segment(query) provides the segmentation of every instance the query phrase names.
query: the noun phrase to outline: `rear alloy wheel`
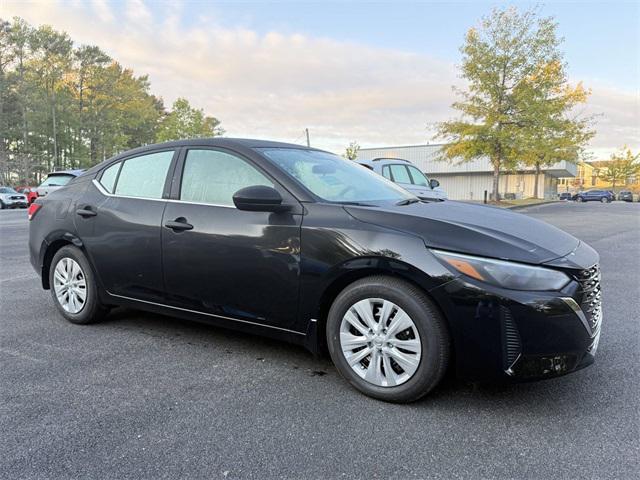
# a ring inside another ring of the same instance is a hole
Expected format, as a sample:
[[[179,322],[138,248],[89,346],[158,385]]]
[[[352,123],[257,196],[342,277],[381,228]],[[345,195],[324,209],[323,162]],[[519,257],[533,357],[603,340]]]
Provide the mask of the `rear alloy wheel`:
[[[602,197],[601,199],[601,203],[609,203],[609,199],[605,197]]]
[[[584,202],[584,198],[579,196],[578,198],[577,196],[577,201],[580,202]]]
[[[363,279],[350,285],[338,296],[330,310],[327,325],[327,339],[331,356],[340,373],[356,388],[367,395],[383,400],[402,403],[417,400],[436,386],[446,371],[449,355],[449,339],[446,323],[434,305],[423,292],[409,283],[389,277],[378,276]]]
[[[51,293],[57,308],[68,321],[78,324],[88,324],[101,320],[108,310],[100,301],[94,276],[89,264],[82,251],[74,246],[65,246],[56,252],[52,260],[49,275],[49,282]]]

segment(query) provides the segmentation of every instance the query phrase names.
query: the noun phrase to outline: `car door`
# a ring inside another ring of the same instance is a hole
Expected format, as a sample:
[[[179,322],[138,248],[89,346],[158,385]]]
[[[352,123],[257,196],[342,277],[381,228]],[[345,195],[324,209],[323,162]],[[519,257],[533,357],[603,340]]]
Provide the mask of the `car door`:
[[[392,164],[383,166],[383,176],[398,184],[405,189],[415,193],[415,186],[412,184],[410,175],[405,165],[403,164]]]
[[[75,222],[78,233],[104,287],[110,294],[133,299],[160,303],[164,302],[164,289],[161,258],[161,221],[169,190],[168,174],[173,165],[175,150],[170,149],[134,156],[117,162],[104,169],[91,183],[77,205]]]
[[[302,220],[301,207],[293,197],[250,160],[228,150],[213,148],[191,148],[185,151],[176,169],[175,189],[164,213],[162,235],[164,275],[168,301],[173,306],[235,320],[246,321],[285,328],[294,324],[297,312],[300,268],[300,229]],[[254,185],[265,185],[277,188],[287,203],[296,203],[298,210],[281,213],[242,211],[235,208],[232,198],[234,193],[240,189]]]
[[[411,178],[411,182],[414,187],[413,192],[421,198],[431,199],[435,200],[439,199],[439,195],[432,189],[429,183],[429,179],[417,168],[411,165],[407,165],[406,167],[409,172]]]

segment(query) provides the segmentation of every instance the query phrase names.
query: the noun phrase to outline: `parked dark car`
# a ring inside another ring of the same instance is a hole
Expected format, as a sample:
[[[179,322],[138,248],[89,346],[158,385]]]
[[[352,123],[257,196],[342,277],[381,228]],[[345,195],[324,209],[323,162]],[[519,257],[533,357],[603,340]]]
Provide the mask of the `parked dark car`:
[[[85,324],[101,320],[112,306],[122,305],[272,336],[306,346],[312,352],[328,351],[339,372],[356,388],[370,396],[399,403],[418,399],[437,385],[450,366],[461,377],[478,380],[526,380],[556,377],[592,364],[599,340],[601,322],[599,256],[591,247],[551,225],[511,211],[457,202],[424,202],[393,183],[358,164],[323,151],[288,144],[254,140],[215,139],[174,142],[132,150],[99,164],[30,207],[30,259],[61,314],[72,323]]]
[[[573,198],[575,200],[579,202],[595,201],[599,201],[603,203],[610,203],[615,198],[611,192],[604,190],[594,190],[596,189],[576,193]]]
[[[572,198],[572,194],[568,192],[561,192],[559,196],[559,200],[571,200]]]
[[[624,191],[620,191],[618,195],[618,200],[623,201],[629,202],[633,202],[633,192],[626,190]]]

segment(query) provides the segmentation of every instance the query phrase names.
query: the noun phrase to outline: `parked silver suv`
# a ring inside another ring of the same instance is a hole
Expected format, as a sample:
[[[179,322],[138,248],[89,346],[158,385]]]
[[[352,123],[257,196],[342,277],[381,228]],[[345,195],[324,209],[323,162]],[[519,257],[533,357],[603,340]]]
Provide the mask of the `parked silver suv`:
[[[439,185],[438,181],[434,179],[429,180],[426,175],[410,162],[408,160],[387,158],[378,158],[371,160],[357,160],[357,162],[390,180],[422,199],[442,201],[447,199],[447,194]]]

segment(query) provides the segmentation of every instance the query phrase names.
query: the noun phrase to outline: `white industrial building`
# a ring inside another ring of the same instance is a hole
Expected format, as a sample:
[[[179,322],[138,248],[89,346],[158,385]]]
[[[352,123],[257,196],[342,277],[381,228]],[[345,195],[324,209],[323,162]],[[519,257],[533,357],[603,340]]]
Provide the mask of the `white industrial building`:
[[[429,177],[437,179],[450,198],[456,200],[483,200],[485,189],[489,195],[492,191],[493,179],[493,169],[488,157],[483,157],[467,162],[451,162],[440,159],[440,151],[442,144],[422,145],[370,148],[361,148],[358,153],[358,160],[371,160],[377,158],[396,158],[408,160],[415,165]],[[501,195],[512,194],[517,198],[529,198],[534,196],[535,175],[534,168],[530,167],[511,173],[501,173],[499,190]],[[576,177],[577,169],[576,164],[562,161],[550,167],[543,168],[539,178],[538,196],[546,198],[557,198],[559,177]]]

